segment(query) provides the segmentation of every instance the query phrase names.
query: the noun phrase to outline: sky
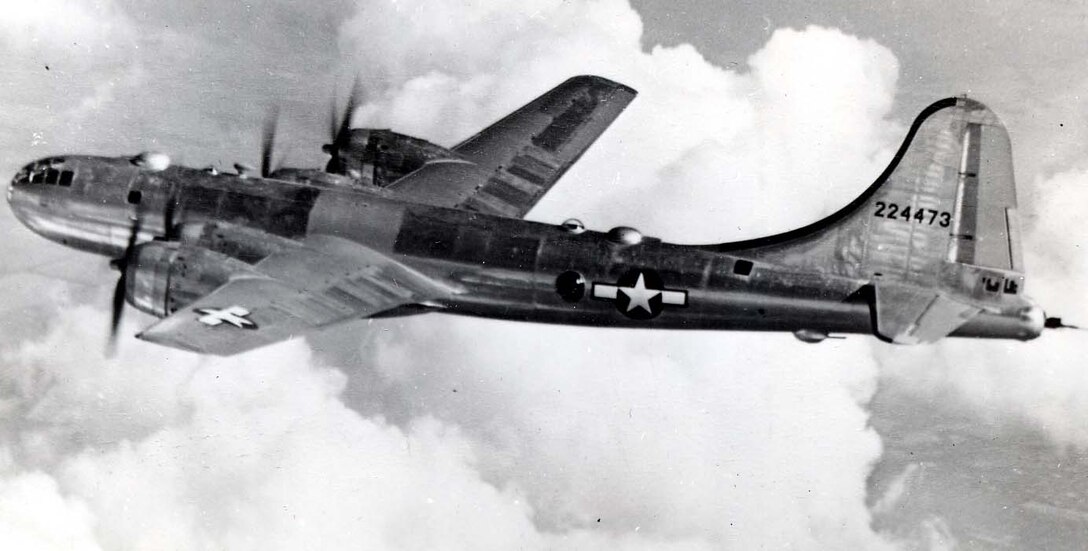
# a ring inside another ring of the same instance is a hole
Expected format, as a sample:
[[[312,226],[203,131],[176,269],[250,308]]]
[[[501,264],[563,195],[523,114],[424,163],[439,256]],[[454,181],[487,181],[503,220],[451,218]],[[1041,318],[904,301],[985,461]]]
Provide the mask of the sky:
[[[1031,343],[950,341],[931,346],[897,347],[862,336],[807,346],[789,335],[564,328],[434,315],[356,323],[233,358],[205,358],[122,337],[115,357],[103,354],[114,275],[103,258],[69,251],[35,236],[0,208],[0,493],[0,547],[26,549],[275,549],[279,548],[474,549],[833,549],[1080,548],[1085,526],[1088,379],[1083,368],[1088,346],[1077,332],[1052,332]],[[623,223],[676,243],[729,241],[798,227],[847,203],[882,171],[916,113],[936,99],[965,93],[992,106],[1011,131],[1025,232],[1029,295],[1067,321],[1088,320],[1080,204],[1085,204],[1088,73],[1088,9],[1076,2],[892,3],[880,10],[853,1],[775,3],[534,0],[507,3],[454,1],[166,2],[44,0],[6,5],[0,29],[0,175],[55,153],[124,154],[156,149],[187,165],[257,163],[262,117],[278,104],[282,164],[320,167],[330,102],[343,99],[357,74],[365,91],[355,125],[387,127],[447,145],[458,141],[573,74],[599,74],[638,88],[640,96],[528,217],[554,223],[575,215],[596,230]],[[152,319],[129,311],[122,334],[132,335]]]

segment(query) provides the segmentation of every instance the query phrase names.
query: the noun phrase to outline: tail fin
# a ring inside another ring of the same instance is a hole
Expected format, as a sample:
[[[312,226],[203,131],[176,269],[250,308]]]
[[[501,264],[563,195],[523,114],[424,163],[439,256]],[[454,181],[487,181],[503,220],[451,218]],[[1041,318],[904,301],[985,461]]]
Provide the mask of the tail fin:
[[[843,209],[811,225],[779,235],[718,246],[718,250],[734,252],[771,263],[868,281],[875,286],[877,333],[895,342],[926,342],[939,339],[982,310],[997,311],[1022,307],[1023,274],[1010,139],[1006,130],[995,114],[981,103],[965,98],[950,98],[933,103],[919,115],[889,166],[873,185]]]

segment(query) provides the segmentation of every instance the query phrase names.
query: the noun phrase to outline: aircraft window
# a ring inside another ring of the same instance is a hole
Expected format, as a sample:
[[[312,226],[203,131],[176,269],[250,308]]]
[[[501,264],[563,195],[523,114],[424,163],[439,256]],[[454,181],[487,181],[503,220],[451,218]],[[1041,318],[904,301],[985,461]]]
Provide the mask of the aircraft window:
[[[137,190],[130,190],[127,197],[127,203],[136,205],[140,203],[142,199],[142,195],[141,191]]]
[[[582,274],[574,271],[567,271],[560,274],[556,280],[556,290],[562,299],[568,302],[574,303],[579,301],[584,297],[586,288],[586,281]]]
[[[32,172],[29,176],[29,183],[40,183],[43,179],[42,174],[38,172]]]
[[[61,172],[59,181],[59,185],[65,187],[70,187],[72,183],[74,175],[72,171],[66,171]]]
[[[46,173],[45,183],[50,184],[55,184],[58,182],[60,175],[60,171],[55,169],[49,169]]]
[[[733,268],[733,272],[738,275],[747,276],[751,274],[753,267],[753,262],[746,260],[737,260]]]

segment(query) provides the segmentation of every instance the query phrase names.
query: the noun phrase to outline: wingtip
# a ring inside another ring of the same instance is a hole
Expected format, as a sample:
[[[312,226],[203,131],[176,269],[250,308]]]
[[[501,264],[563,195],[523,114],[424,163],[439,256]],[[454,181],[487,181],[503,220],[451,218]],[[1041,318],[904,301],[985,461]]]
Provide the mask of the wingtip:
[[[135,338],[143,341],[184,351],[200,354],[209,354],[205,350],[191,346],[173,339],[163,338],[155,333],[152,328],[135,334]]]
[[[638,94],[637,90],[627,85],[598,75],[585,74],[570,78],[567,82],[573,83],[578,82],[584,82],[587,84],[592,84],[614,88],[620,91],[628,93],[634,96]]]

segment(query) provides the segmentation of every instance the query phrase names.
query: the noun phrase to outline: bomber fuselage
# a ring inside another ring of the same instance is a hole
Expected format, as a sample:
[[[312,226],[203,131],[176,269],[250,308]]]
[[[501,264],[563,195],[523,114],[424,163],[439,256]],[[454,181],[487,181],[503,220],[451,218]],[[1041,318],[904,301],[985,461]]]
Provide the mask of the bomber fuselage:
[[[438,306],[443,312],[515,320],[616,327],[765,330],[792,330],[802,339],[820,340],[829,333],[870,333],[874,332],[870,280],[857,276],[803,271],[709,246],[678,245],[643,236],[628,227],[605,232],[585,231],[577,224],[559,226],[399,201],[390,190],[263,179],[175,166],[155,167],[126,158],[69,156],[43,159],[18,172],[7,196],[17,217],[33,231],[67,246],[115,258],[121,256],[135,226],[140,242],[173,234],[182,239],[202,234],[206,246],[219,246],[222,252],[239,251],[237,244],[215,242],[194,229],[217,224],[240,226],[291,240],[321,233],[350,239],[457,285],[464,290]],[[1039,335],[1042,314],[1034,306],[1001,313],[984,312],[952,333],[961,336],[1028,339]],[[249,263],[260,262],[259,254],[235,254]]]

